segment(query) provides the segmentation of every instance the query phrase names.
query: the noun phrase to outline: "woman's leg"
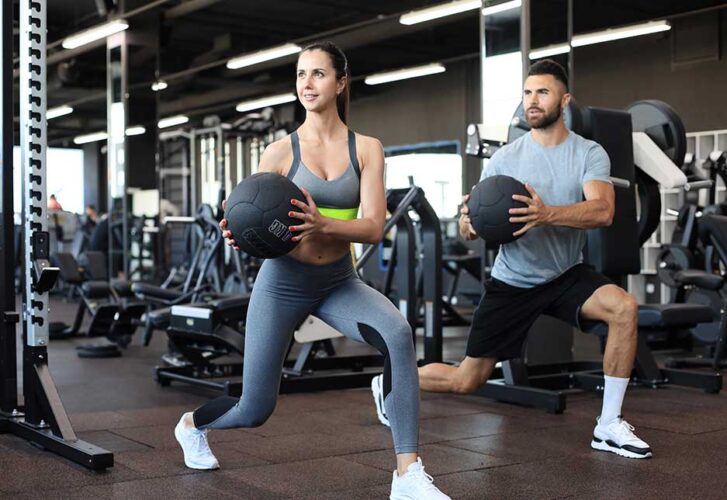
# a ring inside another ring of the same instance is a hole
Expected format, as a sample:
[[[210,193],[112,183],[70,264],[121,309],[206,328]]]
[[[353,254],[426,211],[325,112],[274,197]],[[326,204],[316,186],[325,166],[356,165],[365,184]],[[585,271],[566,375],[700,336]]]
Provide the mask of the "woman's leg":
[[[419,399],[419,390],[416,360],[411,328],[396,307],[384,296],[358,279],[349,279],[333,290],[319,305],[314,314],[348,337],[358,341],[367,343],[378,349],[385,357],[383,376],[383,392],[386,414],[390,422],[399,465],[400,473],[405,473],[408,465],[416,461],[418,445]]]
[[[241,398],[221,397],[211,401],[195,410],[193,418],[195,427],[199,429],[219,429],[239,427],[254,427],[262,425],[272,413],[277,401],[283,364],[294,330],[308,314],[314,303],[305,293],[291,293],[289,288],[280,284],[288,282],[281,276],[278,267],[267,266],[259,275],[251,296],[246,320],[245,345],[243,364],[243,385]]]

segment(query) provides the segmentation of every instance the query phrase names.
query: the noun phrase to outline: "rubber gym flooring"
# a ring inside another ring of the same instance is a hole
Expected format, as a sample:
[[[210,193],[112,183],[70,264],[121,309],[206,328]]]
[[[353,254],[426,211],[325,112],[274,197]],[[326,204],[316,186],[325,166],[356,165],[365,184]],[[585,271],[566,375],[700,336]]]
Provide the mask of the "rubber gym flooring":
[[[74,345],[88,340],[56,341],[50,347],[50,366],[62,398],[79,437],[115,452],[115,467],[103,473],[94,473],[10,435],[0,435],[0,496],[4,498],[122,498],[379,499],[388,498],[394,459],[389,430],[378,423],[369,390],[365,389],[281,396],[276,412],[266,424],[256,429],[217,431],[211,434],[211,445],[223,467],[217,472],[197,472],[186,469],[172,430],[182,413],[199,405],[214,394],[178,385],[161,389],[152,379],[151,372],[166,347],[164,335],[158,332],[149,348],[140,346],[140,330],[122,358],[94,360],[76,358]],[[675,388],[655,390],[639,388],[629,390],[623,413],[656,452],[652,460],[630,460],[589,449],[590,435],[601,404],[598,395],[586,394],[570,398],[565,414],[557,415],[472,397],[422,393],[420,443],[425,466],[441,489],[455,499],[514,498],[727,498],[727,394],[707,395],[698,390]],[[459,359],[464,349],[464,329],[449,329],[445,359]],[[71,322],[76,305],[53,298],[52,318]],[[582,335],[577,348],[584,352],[594,352],[591,344]]]

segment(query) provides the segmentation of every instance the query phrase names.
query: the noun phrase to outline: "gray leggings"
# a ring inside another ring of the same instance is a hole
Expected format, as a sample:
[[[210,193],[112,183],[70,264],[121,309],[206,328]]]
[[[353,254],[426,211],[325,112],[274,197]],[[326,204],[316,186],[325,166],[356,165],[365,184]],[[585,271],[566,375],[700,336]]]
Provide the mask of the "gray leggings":
[[[309,314],[315,315],[349,338],[375,346],[385,357],[383,386],[385,409],[391,426],[396,454],[417,452],[419,405],[418,375],[411,328],[395,306],[384,296],[361,281],[355,273],[350,256],[346,255],[338,261],[325,265],[306,264],[289,256],[263,262],[254,286],[247,315],[243,372],[242,398],[221,397],[207,403],[194,412],[195,426],[200,429],[218,429],[261,426],[270,416],[276,404],[284,359],[294,331]]]

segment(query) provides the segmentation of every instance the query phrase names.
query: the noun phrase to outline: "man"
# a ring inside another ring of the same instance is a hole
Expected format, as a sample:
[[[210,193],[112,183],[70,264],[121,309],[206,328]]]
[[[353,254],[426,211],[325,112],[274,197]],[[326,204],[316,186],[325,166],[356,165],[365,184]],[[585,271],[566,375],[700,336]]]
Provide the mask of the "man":
[[[83,223],[83,229],[86,234],[90,235],[97,224],[98,220],[98,214],[95,205],[88,205],[85,209],[85,219]]]
[[[540,313],[551,315],[578,327],[583,320],[602,321],[608,324],[608,338],[603,361],[605,384],[603,407],[593,433],[592,448],[631,458],[651,458],[651,448],[633,433],[634,428],[621,417],[621,407],[635,358],[638,306],[634,297],[582,262],[582,253],[586,240],[585,230],[610,225],[613,219],[615,194],[610,179],[610,160],[602,147],[571,132],[564,125],[563,112],[570,99],[566,73],[560,65],[548,59],[532,65],[524,85],[523,105],[531,132],[498,150],[483,172],[482,178],[499,174],[509,175],[525,183],[530,197],[514,195],[514,199],[527,203],[527,207],[510,209],[511,222],[526,224],[517,234],[522,238],[501,246],[482,298],[474,315],[465,358],[459,367],[434,362],[419,369],[420,385],[423,390],[438,392],[471,393],[487,381],[497,361],[521,357],[527,332]],[[476,238],[465,204],[461,211],[459,225],[461,236],[469,241]],[[371,382],[378,408],[377,387],[381,382],[378,377]],[[380,421],[385,424],[386,416],[379,410]]]

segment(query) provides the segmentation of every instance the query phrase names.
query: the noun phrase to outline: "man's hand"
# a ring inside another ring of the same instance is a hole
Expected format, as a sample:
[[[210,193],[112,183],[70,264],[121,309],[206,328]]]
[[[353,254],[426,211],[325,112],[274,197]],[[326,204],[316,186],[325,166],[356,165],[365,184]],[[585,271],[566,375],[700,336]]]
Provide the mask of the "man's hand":
[[[471,222],[469,216],[469,209],[467,203],[471,195],[467,194],[468,195],[463,196],[463,204],[460,210],[459,227],[460,234],[463,239],[468,241],[475,240],[478,236],[472,227]]]
[[[512,208],[508,211],[511,216],[508,220],[512,223],[525,223],[525,226],[512,234],[515,236],[520,236],[524,234],[532,228],[546,224],[550,216],[550,208],[542,200],[534,189],[528,182],[524,184],[531,196],[529,197],[516,194],[512,196],[513,200],[519,201],[527,204],[529,206],[522,208]]]

